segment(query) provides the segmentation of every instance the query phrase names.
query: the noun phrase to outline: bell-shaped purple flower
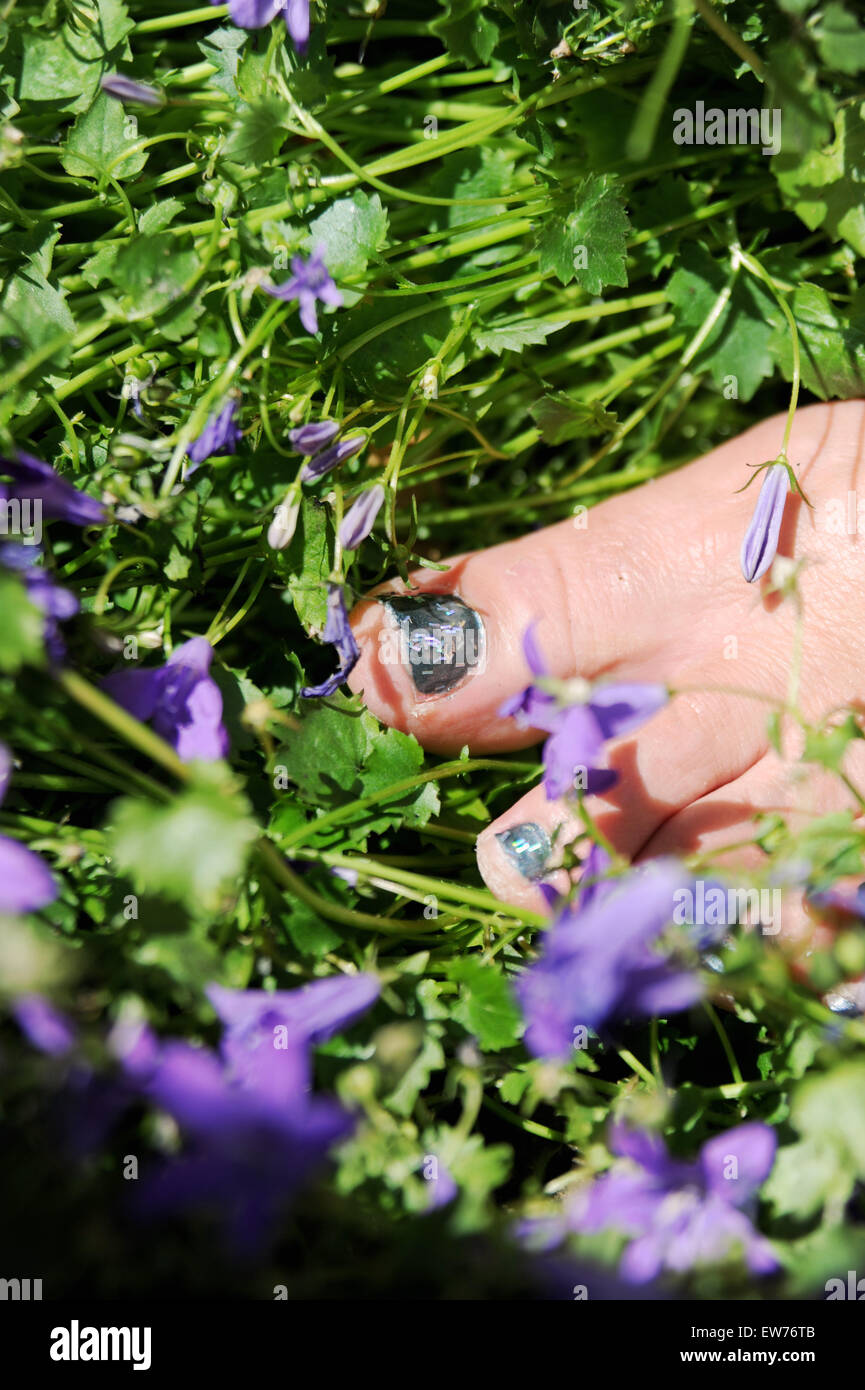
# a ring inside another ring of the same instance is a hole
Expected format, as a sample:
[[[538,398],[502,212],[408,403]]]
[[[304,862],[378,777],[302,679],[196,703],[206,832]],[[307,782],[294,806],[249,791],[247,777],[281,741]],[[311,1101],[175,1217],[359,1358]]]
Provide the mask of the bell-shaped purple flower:
[[[677,893],[693,884],[690,876],[674,859],[659,859],[633,869],[622,879],[607,883],[583,905],[564,909],[545,936],[542,955],[517,981],[516,991],[526,1022],[526,1047],[536,1057],[563,1059],[569,1055],[578,1026],[601,1032],[616,1020],[680,1011],[695,1002],[703,993],[698,975],[653,948],[666,927],[673,921],[678,902]]]
[[[355,550],[371,532],[378,514],[384,501],[385,491],[381,484],[376,484],[358,497],[343,519],[339,532],[339,541],[343,550]]]
[[[740,559],[743,576],[749,583],[757,580],[769,569],[776,555],[783,515],[790,484],[788,470],[784,464],[774,463],[766,471],[755,510],[742,542]]]
[[[58,893],[58,886],[53,875],[44,862],[35,852],[8,836],[0,835],[0,915],[12,915],[37,911],[54,901]],[[12,757],[7,747],[0,743],[0,803],[3,799],[11,779]]]
[[[104,524],[108,518],[104,506],[59,476],[51,466],[29,454],[21,452],[16,458],[0,457],[0,472],[12,478],[12,486],[2,486],[2,496],[39,502],[44,520],[57,519],[81,526]]]
[[[309,0],[229,0],[229,12],[232,22],[238,27],[253,29],[264,27],[282,13],[290,37],[298,52],[303,53],[308,45],[310,29],[310,15]],[[221,0],[211,0],[214,5]]]
[[[339,663],[337,671],[318,686],[303,688],[300,693],[303,698],[318,698],[332,694],[347,677],[359,658],[360,652],[350,627],[342,588],[338,584],[328,583],[327,618],[322,640],[336,647]]]
[[[220,410],[211,414],[200,436],[189,445],[188,454],[193,463],[199,464],[213,455],[225,455],[235,453],[242,436],[241,432],[235,421],[237,410],[237,402],[229,399]]]
[[[226,756],[230,744],[222,720],[222,694],[208,672],[214,651],[205,638],[196,637],[176,648],[166,664],[154,669],[119,671],[103,680],[103,688],[117,703],[141,721],[151,721],[156,732],[173,746],[183,761],[199,760],[212,761]]]
[[[617,782],[617,773],[600,765],[605,743],[634,731],[667,703],[669,691],[659,684],[616,682],[586,688],[586,699],[562,704],[550,693],[533,684],[503,703],[498,711],[499,717],[513,717],[521,728],[540,728],[549,734],[543,750],[545,791],[549,799],[562,798],[577,787],[589,793],[599,794]],[[523,645],[526,661],[534,677],[545,678],[550,674],[535,640],[533,623],[524,634]]]
[[[308,333],[315,335],[318,331],[316,303],[320,302],[331,307],[342,307],[343,299],[323,260],[325,246],[319,245],[305,262],[301,256],[294,256],[291,262],[292,278],[279,286],[264,287],[271,296],[287,302],[296,300],[299,304],[301,323]]]
[[[659,1136],[614,1125],[609,1148],[622,1162],[569,1199],[561,1216],[524,1225],[521,1233],[535,1245],[540,1240],[548,1249],[570,1234],[589,1234],[613,1228],[630,1238],[619,1272],[631,1284],[647,1284],[665,1271],[680,1274],[705,1266],[714,1267],[741,1253],[752,1273],[768,1274],[780,1267],[770,1243],[754,1228],[752,1217],[758,1191],[773,1166],[777,1137],[767,1125],[757,1122],[737,1126],[706,1141],[693,1164],[672,1158]]]
[[[163,102],[162,96],[156,88],[117,73],[103,75],[100,82],[102,90],[108,95],[118,100],[158,108]]]

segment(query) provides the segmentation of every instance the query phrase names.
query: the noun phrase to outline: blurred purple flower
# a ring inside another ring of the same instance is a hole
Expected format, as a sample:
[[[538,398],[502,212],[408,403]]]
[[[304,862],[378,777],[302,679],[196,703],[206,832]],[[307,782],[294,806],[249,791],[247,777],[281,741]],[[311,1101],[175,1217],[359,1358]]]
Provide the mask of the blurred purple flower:
[[[206,992],[225,1027],[219,1056],[177,1041],[163,1045],[143,1086],[148,1099],[173,1116],[184,1134],[187,1147],[148,1182],[143,1198],[147,1210],[169,1210],[193,1206],[211,1208],[225,1221],[231,1243],[240,1251],[255,1252],[267,1238],[279,1208],[320,1164],[333,1144],[352,1132],[353,1119],[333,1098],[311,1095],[310,1046],[331,1037],[365,1011],[377,998],[381,988],[375,976],[362,975],[329,977],[291,992],[237,991],[212,984]]]
[[[301,470],[301,480],[307,482],[320,478],[345,461],[359,452],[366,443],[366,435],[357,435],[341,440],[311,457]]]
[[[360,656],[360,652],[349,625],[342,588],[336,584],[330,583],[327,587],[327,618],[323,636],[324,641],[335,646],[339,660],[338,670],[318,686],[302,688],[300,693],[303,698],[318,698],[332,694],[350,673]]]
[[[200,436],[190,444],[187,453],[194,464],[199,464],[212,455],[234,454],[242,436],[241,432],[235,421],[238,406],[235,400],[228,400],[219,411],[211,414]]]
[[[209,673],[213,650],[205,638],[195,637],[175,649],[167,663],[160,667],[116,672],[102,681],[102,688],[120,705],[140,721],[151,720],[155,731],[173,746],[183,761],[199,760],[210,761],[226,756],[229,746],[228,736],[222,722],[222,694]]]
[[[339,541],[343,550],[355,550],[370,533],[386,496],[384,488],[380,483],[360,494],[344,518],[339,531]]]
[[[606,790],[618,780],[618,774],[600,765],[604,744],[636,729],[667,703],[668,691],[661,685],[642,683],[611,683],[588,688],[585,702],[563,705],[550,693],[532,684],[505,702],[498,710],[499,717],[513,717],[520,727],[542,729],[549,735],[543,750],[545,791],[549,799],[558,799],[574,789],[576,772],[583,773],[582,789],[594,795]],[[532,624],[525,633],[523,643],[525,658],[533,675],[542,679],[550,675],[536,643]]]
[[[238,27],[249,29],[261,28],[270,23],[282,12],[287,30],[298,52],[303,53],[307,46],[310,30],[309,0],[229,0],[229,11],[232,22]],[[214,5],[221,0],[211,0]]]
[[[769,569],[776,555],[784,509],[790,484],[788,469],[784,464],[776,463],[767,468],[753,516],[743,539],[740,558],[742,573],[748,582],[755,582]]]
[[[297,300],[299,304],[301,324],[309,334],[318,333],[318,324],[316,306],[317,301],[332,307],[342,307],[343,300],[323,260],[325,246],[319,245],[305,262],[301,256],[294,256],[291,262],[292,278],[279,286],[263,287],[271,296],[287,302]]]
[[[126,101],[152,107],[158,107],[162,105],[163,99],[161,93],[155,88],[147,84],[142,83],[118,73],[103,75],[100,83],[102,90],[108,95],[121,101]]]
[[[12,478],[12,486],[0,485],[0,498],[26,500],[40,503],[44,520],[59,519],[77,525],[104,524],[108,518],[104,506],[57,475],[52,467],[31,455],[21,452],[16,458],[0,457],[0,472]]]
[[[0,566],[19,573],[24,583],[29,601],[44,614],[43,638],[50,663],[55,667],[62,665],[67,651],[58,625],[78,613],[80,605],[75,595],[55,582],[53,577],[37,563],[41,553],[39,547],[30,547],[9,542],[0,544]]]
[[[516,991],[526,1022],[525,1046],[536,1057],[566,1059],[574,1044],[575,1028],[582,1026],[600,1032],[617,1019],[677,1012],[695,1002],[702,993],[699,975],[651,949],[675,915],[677,892],[694,881],[674,859],[659,859],[645,863],[591,896],[587,905],[564,909],[546,934],[540,959],[526,970],[516,983]]]
[[[631,1238],[619,1271],[629,1283],[646,1284],[665,1270],[680,1274],[700,1266],[717,1265],[740,1252],[753,1274],[768,1274],[780,1266],[769,1242],[755,1230],[751,1217],[759,1188],[772,1169],[776,1146],[776,1136],[770,1127],[758,1122],[741,1125],[708,1140],[693,1163],[672,1159],[659,1136],[614,1125],[610,1143],[611,1152],[628,1162],[595,1180],[588,1188],[574,1193],[561,1217],[522,1226],[522,1235],[551,1247],[571,1233],[586,1234],[616,1228]]]
[[[53,875],[41,858],[31,850],[10,837],[0,835],[0,914],[10,915],[37,911],[57,898],[58,886]],[[12,774],[12,757],[8,748],[0,743],[0,803],[5,796]]]
[[[338,422],[329,420],[321,420],[308,423],[289,432],[289,441],[296,452],[306,457],[310,457],[331,443],[339,432],[340,426]]]
[[[68,1020],[41,995],[31,994],[17,997],[12,1006],[12,1013],[30,1043],[39,1050],[49,1055],[60,1056],[69,1053],[76,1044],[76,1034]]]

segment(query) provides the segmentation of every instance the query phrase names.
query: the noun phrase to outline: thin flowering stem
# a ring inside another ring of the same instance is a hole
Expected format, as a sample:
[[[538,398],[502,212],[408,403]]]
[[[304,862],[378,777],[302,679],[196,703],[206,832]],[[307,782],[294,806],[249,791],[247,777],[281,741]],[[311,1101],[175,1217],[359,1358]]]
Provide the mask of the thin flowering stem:
[[[756,259],[735,244],[731,253],[734,263],[741,263],[754,277],[759,279],[769,287],[787,321],[791,336],[792,368],[791,397],[786,422],[782,446],[779,456],[780,461],[786,461],[793,422],[797,406],[800,387],[800,346],[797,325],[786,299],[781,293],[774,280]]]

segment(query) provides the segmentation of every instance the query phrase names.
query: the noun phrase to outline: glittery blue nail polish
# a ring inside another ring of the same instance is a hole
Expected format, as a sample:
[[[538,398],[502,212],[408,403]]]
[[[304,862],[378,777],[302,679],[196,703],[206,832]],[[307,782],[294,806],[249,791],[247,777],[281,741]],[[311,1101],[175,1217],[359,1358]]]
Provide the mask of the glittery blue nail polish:
[[[529,880],[534,880],[542,877],[551,849],[551,842],[545,830],[534,822],[518,824],[505,831],[496,833],[496,837],[504,853],[522,876]]]
[[[484,629],[480,616],[462,600],[453,595],[424,594],[418,595],[384,597],[380,600],[394,617],[400,628],[400,660],[410,671],[416,688],[420,694],[436,694],[450,691],[472,670],[477,668],[483,659]]]
[[[844,1017],[855,1018],[862,1017],[864,1012],[856,1000],[838,992],[831,992],[823,996],[823,1002],[832,1012]]]

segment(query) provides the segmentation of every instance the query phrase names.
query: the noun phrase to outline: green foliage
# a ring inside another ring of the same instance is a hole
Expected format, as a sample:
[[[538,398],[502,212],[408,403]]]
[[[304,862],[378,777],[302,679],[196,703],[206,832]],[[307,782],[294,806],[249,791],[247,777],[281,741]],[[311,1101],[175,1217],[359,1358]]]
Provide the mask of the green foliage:
[[[647,94],[670,55],[672,8],[658,0],[587,5],[441,0],[432,7],[313,4],[310,46],[298,55],[282,22],[246,33],[218,15],[136,0],[19,0],[0,26],[0,426],[4,456],[28,450],[113,510],[104,528],[46,521],[43,563],[82,605],[65,627],[66,674],[46,663],[43,616],[14,572],[0,568],[0,735],[16,759],[0,827],[49,861],[63,890],[31,928],[3,922],[0,992],[44,991],[83,1026],[88,1067],[105,1065],[105,1040],[127,1009],[144,1014],[159,1037],[217,1044],[206,984],[285,991],[334,973],[377,972],[383,989],[374,1011],[316,1050],[313,1084],[353,1110],[356,1129],[273,1236],[309,1297],[331,1287],[395,1279],[410,1248],[438,1298],[465,1287],[468,1250],[497,1270],[517,1216],[558,1214],[572,1186],[610,1166],[609,1123],[615,1116],[658,1131],[684,1160],[712,1135],[756,1119],[774,1125],[780,1145],[758,1217],[782,1257],[777,1296],[819,1297],[825,1278],[862,1260],[864,1149],[863,1023],[832,1018],[817,995],[865,967],[862,925],[848,913],[831,947],[817,942],[801,979],[772,940],[736,930],[704,973],[727,1045],[699,1010],[589,1041],[562,1065],[529,1057],[513,983],[541,945],[535,918],[490,896],[476,871],[474,837],[536,782],[535,753],[479,759],[432,753],[344,693],[309,701],[298,694],[337,668],[325,631],[328,584],[342,584],[348,605],[379,583],[559,521],[701,454],[788,404],[794,353],[783,300],[798,326],[803,403],[865,394],[865,41],[854,0],[716,4],[766,81],[695,12],[668,92],[653,116]],[[56,1179],[50,1143],[35,1132],[36,1095],[61,1083],[65,1061],[40,1062],[4,1016],[0,1105],[27,1156],[1,1172],[7,1204],[51,1200],[51,1296],[64,1297],[84,1267],[105,1291],[197,1288],[224,1275],[203,1227],[164,1226],[133,1257],[120,1241],[114,1149]],[[109,671],[153,668],[190,637],[208,635],[231,744],[227,765],[180,767],[167,743],[99,695]],[[766,884],[858,882],[865,872],[865,831],[851,810],[795,819],[771,810],[757,817],[750,838]],[[301,490],[296,529],[283,550],[270,549],[266,531],[302,467],[289,432],[324,417],[368,437],[362,453]],[[673,111],[696,104],[781,110],[781,151],[675,144]],[[802,729],[804,775],[846,776],[863,733],[860,709]],[[266,295],[319,247],[342,296],[307,333],[296,305]],[[357,495],[378,482],[388,494],[372,535],[347,556],[337,543],[340,521]],[[242,442],[191,469],[187,446],[232,399]],[[160,1158],[176,1138],[145,1106],[127,1119],[120,1150]],[[677,1284],[684,1297],[758,1297],[762,1287],[736,1267]],[[100,88],[116,72],[159,88],[159,107],[118,102]],[[452,1200],[431,1211],[430,1159],[456,1184]],[[645,161],[630,150],[657,115]],[[605,1242],[598,1257],[610,1268],[621,1244]]]

